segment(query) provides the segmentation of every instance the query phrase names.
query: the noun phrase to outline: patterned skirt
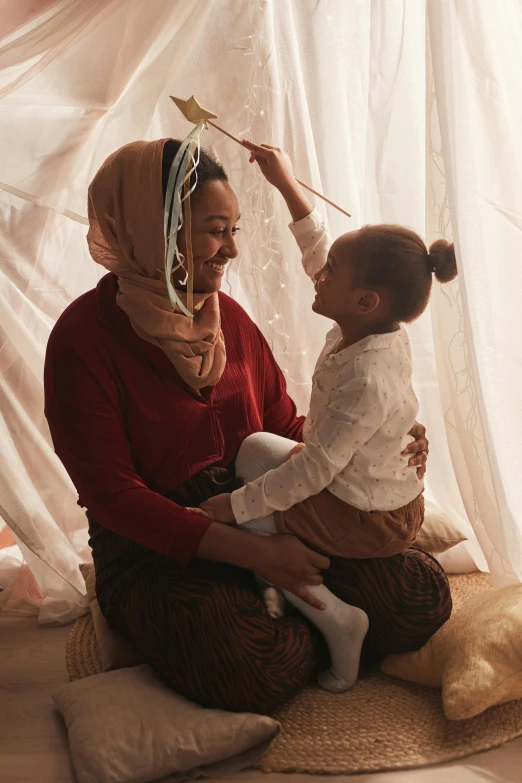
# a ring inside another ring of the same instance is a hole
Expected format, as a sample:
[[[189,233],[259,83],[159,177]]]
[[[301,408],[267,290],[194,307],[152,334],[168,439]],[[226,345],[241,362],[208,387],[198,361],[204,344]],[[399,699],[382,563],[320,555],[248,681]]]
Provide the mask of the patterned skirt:
[[[172,561],[104,528],[87,513],[97,579],[97,593],[100,606],[110,626],[131,641],[162,678],[178,692],[203,705],[223,709],[271,714],[308,682],[316,669],[328,667],[328,652],[319,632],[292,608],[288,616],[274,621],[268,617],[251,572],[233,566],[194,558],[185,570]],[[363,660],[378,661],[391,653],[419,649],[450,616],[452,605],[447,577],[439,563],[429,555],[413,547],[394,556],[372,559],[330,557],[331,566],[323,575],[325,585],[342,600],[365,610],[371,622],[363,650]],[[198,506],[204,499],[240,486],[231,469],[211,468],[178,488],[168,496],[182,506]]]

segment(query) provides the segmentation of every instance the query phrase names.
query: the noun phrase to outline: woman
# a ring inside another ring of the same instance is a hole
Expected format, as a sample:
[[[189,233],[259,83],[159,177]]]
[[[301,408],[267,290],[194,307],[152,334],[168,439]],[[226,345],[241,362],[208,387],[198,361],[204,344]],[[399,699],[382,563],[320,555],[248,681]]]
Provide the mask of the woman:
[[[235,487],[232,463],[245,437],[263,430],[300,442],[303,423],[286,391],[284,378],[259,330],[238,304],[219,291],[225,265],[237,256],[235,238],[240,209],[222,168],[203,153],[198,168],[198,183],[191,200],[196,317],[192,321],[172,310],[164,279],[163,201],[170,167],[179,143],[161,140],[128,144],[107,159],[89,188],[89,248],[94,260],[110,270],[94,289],[73,302],[56,324],[49,341],[45,370],[46,413],[56,450],[79,493],[79,504],[87,508],[99,604],[110,626],[132,641],[149,663],[174,689],[200,704],[239,711],[271,712],[307,683],[317,664],[317,639],[305,620],[291,616],[272,621],[257,593],[252,573],[313,603],[303,585],[324,583],[342,599],[365,610],[370,618],[367,651],[378,656],[420,646],[449,616],[451,605],[447,581],[441,567],[428,556],[412,549],[394,559],[386,575],[378,561],[331,559],[309,549],[291,535],[260,538],[214,522],[190,509],[209,497]],[[410,448],[422,470],[428,447],[420,424]],[[180,268],[173,279],[178,289],[185,274]],[[185,253],[185,238],[181,232],[179,250]]]

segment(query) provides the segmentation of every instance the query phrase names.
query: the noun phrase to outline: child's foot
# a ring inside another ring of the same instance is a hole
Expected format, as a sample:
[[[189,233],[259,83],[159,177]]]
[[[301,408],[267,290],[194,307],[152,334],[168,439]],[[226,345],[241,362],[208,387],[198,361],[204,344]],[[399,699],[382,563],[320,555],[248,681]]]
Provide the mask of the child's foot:
[[[273,619],[278,619],[284,616],[286,601],[281,591],[275,587],[269,586],[262,589],[262,597],[266,607],[268,615]]]
[[[330,629],[327,638],[332,663],[331,668],[318,676],[318,682],[321,687],[331,692],[338,693],[348,690],[354,685],[357,679],[362,646],[369,627],[368,615],[362,610],[339,601],[335,608],[333,620],[335,625],[335,629]]]
[[[345,680],[340,678],[330,669],[319,674],[317,679],[320,687],[332,693],[341,693],[351,688],[354,683],[351,684]]]
[[[286,599],[306,617],[312,621],[321,632],[328,646],[331,662],[331,669],[319,676],[319,684],[328,691],[341,692],[352,687],[357,679],[362,645],[369,627],[369,618],[363,610],[345,603],[333,594],[325,585],[316,586],[307,586],[308,591],[326,607],[322,610],[311,606],[296,595],[285,590],[283,592]]]

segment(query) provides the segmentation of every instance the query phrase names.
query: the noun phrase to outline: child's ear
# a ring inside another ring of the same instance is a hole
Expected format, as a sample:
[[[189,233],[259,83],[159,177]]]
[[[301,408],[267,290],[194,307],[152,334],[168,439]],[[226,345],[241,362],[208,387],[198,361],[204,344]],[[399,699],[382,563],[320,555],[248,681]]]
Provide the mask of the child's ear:
[[[360,310],[362,314],[368,314],[372,312],[379,306],[380,302],[380,297],[378,293],[374,291],[365,291],[359,299],[358,304]]]

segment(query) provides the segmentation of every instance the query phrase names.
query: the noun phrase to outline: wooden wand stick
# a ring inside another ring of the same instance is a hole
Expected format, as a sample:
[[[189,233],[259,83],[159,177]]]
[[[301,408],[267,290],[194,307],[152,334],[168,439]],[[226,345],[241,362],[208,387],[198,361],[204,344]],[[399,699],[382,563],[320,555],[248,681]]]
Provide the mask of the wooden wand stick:
[[[213,121],[218,116],[209,110],[201,106],[194,96],[186,100],[170,96],[173,101],[188,120],[195,123],[204,122],[212,126],[239,144],[245,149],[240,138],[234,135]],[[351,214],[319,192],[307,184],[296,177],[296,181],[303,187],[348,217],[351,217]]]

